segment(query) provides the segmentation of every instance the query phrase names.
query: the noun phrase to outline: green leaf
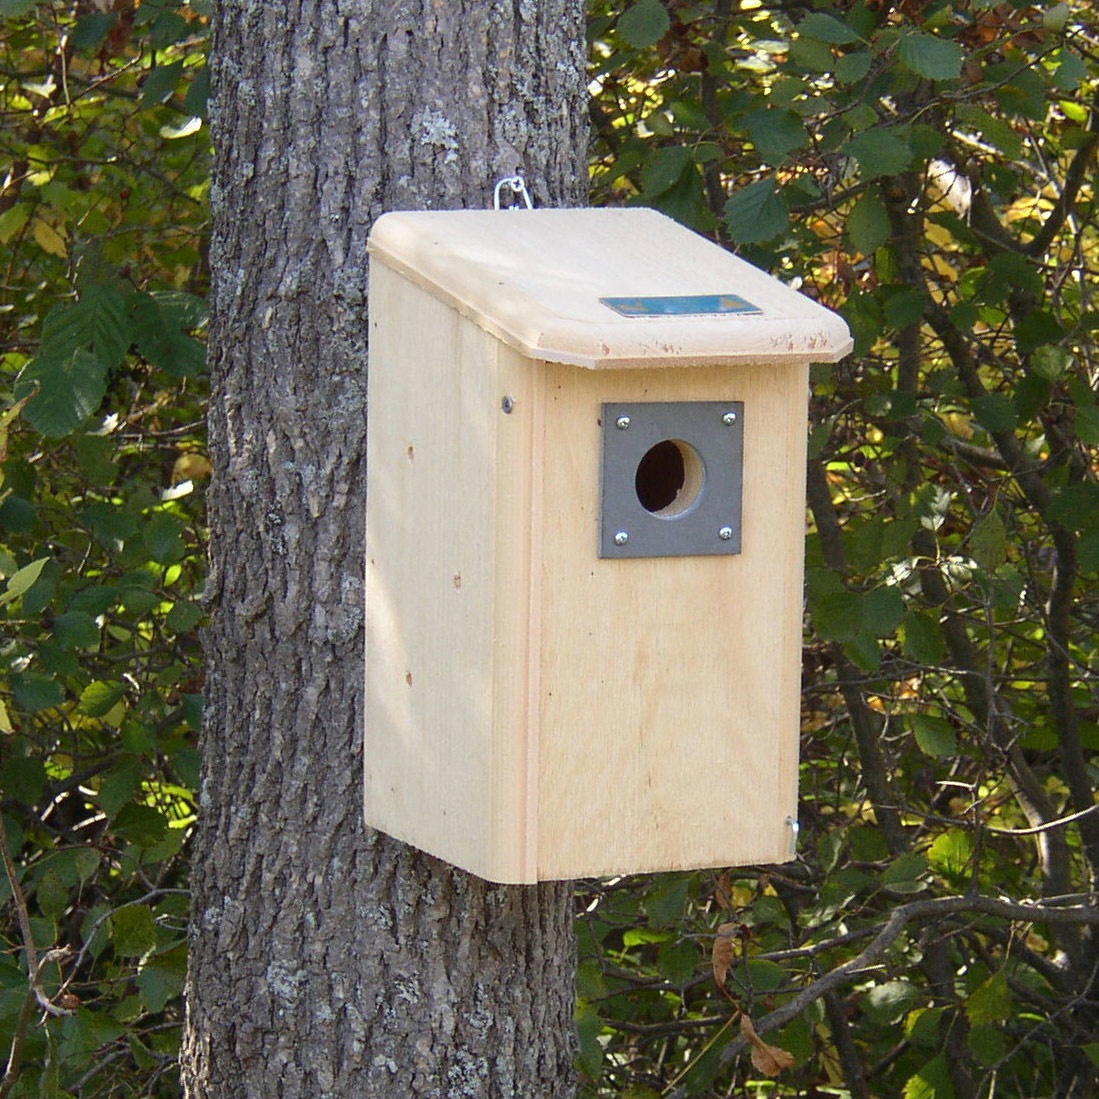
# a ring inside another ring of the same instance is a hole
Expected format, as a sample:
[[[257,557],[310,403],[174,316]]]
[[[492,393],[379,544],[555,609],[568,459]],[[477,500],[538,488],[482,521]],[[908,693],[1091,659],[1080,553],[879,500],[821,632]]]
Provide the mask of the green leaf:
[[[1023,144],[1022,139],[1013,127],[1003,119],[993,115],[974,103],[959,103],[956,108],[956,116],[960,122],[977,130],[987,142],[1004,154],[1009,160],[1022,156]]]
[[[808,143],[808,137],[804,121],[791,110],[769,108],[746,115],[744,121],[757,151],[764,161],[773,166],[781,164],[792,150],[804,148]]]
[[[34,805],[42,795],[47,783],[47,775],[44,763],[40,759],[23,756],[11,756],[0,769],[0,786],[3,790],[5,798],[9,797],[29,805]]]
[[[604,1059],[603,1047],[598,1039],[603,1027],[603,1022],[596,1009],[589,1004],[583,1002],[577,1005],[575,1016],[575,1024],[578,1041],[577,1066],[592,1080],[598,1079],[601,1073]]]
[[[115,505],[101,502],[96,502],[85,508],[80,514],[81,521],[85,523],[95,536],[99,540],[112,549],[118,548],[135,535],[139,527],[138,520]]]
[[[726,203],[724,211],[725,222],[733,238],[742,243],[753,243],[770,240],[786,230],[789,223],[789,211],[774,179],[763,179],[755,182],[735,192]]]
[[[862,606],[859,593],[846,591],[822,594],[817,598],[810,597],[810,610],[814,627],[821,638],[826,640],[843,641],[857,637],[863,626]]]
[[[70,898],[69,889],[61,882],[57,876],[47,870],[38,880],[35,892],[39,910],[50,920],[58,920],[69,906]]]
[[[641,172],[642,192],[649,197],[657,197],[672,188],[686,170],[690,169],[693,163],[689,150],[683,146],[669,146],[658,149],[648,158]]]
[[[1099,571],[1099,523],[1081,531],[1078,546],[1078,561],[1080,569],[1086,573],[1093,573]]]
[[[857,159],[866,178],[896,175],[908,168],[912,160],[912,151],[906,141],[902,140],[893,128],[878,126],[856,135],[847,142],[842,150]]]
[[[0,243],[7,244],[29,221],[35,208],[29,203],[15,203],[0,214]]]
[[[873,62],[873,53],[869,50],[858,50],[843,55],[835,62],[835,73],[838,80],[845,84],[852,84],[864,78],[869,72]]]
[[[79,712],[87,716],[95,718],[103,717],[112,710],[124,696],[125,688],[122,683],[115,681],[97,681],[88,685],[82,692],[78,706]]]
[[[1045,345],[1037,348],[1032,352],[1029,365],[1031,370],[1041,378],[1052,383],[1057,381],[1061,376],[1073,364],[1073,355],[1065,348],[1054,345]]]
[[[1080,440],[1086,444],[1094,446],[1099,445],[1099,408],[1094,405],[1081,407],[1076,410],[1076,429]]]
[[[671,25],[671,20],[661,0],[640,0],[625,11],[618,22],[618,30],[627,43],[637,48],[642,49],[654,45],[667,33]]]
[[[185,113],[193,117],[207,118],[208,102],[210,92],[210,78],[208,66],[203,65],[194,77],[184,99],[183,108]]]
[[[97,410],[106,392],[106,369],[99,358],[85,349],[78,349],[58,358],[43,354],[36,358],[20,377],[16,392],[19,398],[32,394],[24,412],[24,418],[33,428],[49,438],[60,438],[71,433]]]
[[[1013,997],[1009,987],[1006,969],[1000,969],[969,995],[965,1004],[965,1010],[971,1024],[976,1025],[1002,1022],[1014,1017],[1016,1013]]]
[[[57,307],[48,314],[44,321],[42,334],[43,350],[62,354],[80,348],[93,353],[107,371],[121,363],[132,340],[127,294],[116,284],[102,281],[88,286],[75,304]]]
[[[82,884],[91,878],[100,867],[101,859],[97,851],[89,847],[71,847],[58,852],[49,859],[49,868],[66,886],[73,887]]]
[[[950,758],[958,755],[959,748],[956,732],[951,724],[943,718],[926,714],[914,714],[912,718],[913,731],[917,745],[924,754],[934,758]]]
[[[36,583],[50,558],[41,558],[17,570],[8,580],[4,592],[0,594],[0,607],[21,597]]]
[[[959,78],[965,54],[957,43],[921,33],[912,33],[903,37],[899,43],[898,56],[902,64],[918,75],[933,80],[950,80]]]
[[[1017,412],[1012,401],[1003,394],[995,393],[973,399],[972,405],[975,418],[985,430],[994,434],[1012,430],[1017,424]]]
[[[1059,523],[1071,530],[1080,531],[1090,527],[1099,520],[1099,487],[1089,482],[1082,482],[1077,484],[1060,487],[1054,490],[1053,498],[1047,513],[1047,518]]]
[[[143,107],[153,106],[164,102],[172,96],[178,84],[183,72],[183,61],[161,65],[152,70],[143,86],[141,103]]]
[[[116,451],[116,441],[107,436],[84,433],[76,436],[73,441],[74,450],[77,456],[81,472],[90,480],[101,486],[111,485],[118,473],[118,466],[114,459]]]
[[[191,331],[202,328],[208,321],[208,307],[206,301],[201,297],[181,291],[171,290],[151,291],[148,296],[152,298],[159,307],[167,321],[179,328]]]
[[[188,693],[182,697],[182,708],[184,719],[188,726],[195,731],[200,731],[202,726],[204,701],[204,696],[200,693]]]
[[[806,37],[797,37],[790,43],[789,50],[790,60],[802,70],[812,73],[827,73],[834,69],[836,62],[831,46],[821,41]]]
[[[886,296],[883,311],[885,319],[890,326],[901,329],[920,322],[928,303],[928,297],[921,288],[905,288],[892,291]]]
[[[657,955],[657,968],[673,985],[683,985],[689,982],[698,970],[702,959],[700,950],[694,943],[685,940],[675,943],[667,944],[659,948]]]
[[[990,1067],[1003,1062],[1007,1053],[1009,1039],[1003,1028],[987,1024],[971,1025],[967,1041],[969,1050],[980,1065]]]
[[[149,847],[163,839],[169,828],[168,822],[162,813],[148,805],[130,803],[123,806],[113,820],[112,825],[114,832],[124,839],[142,847]]]
[[[889,1025],[899,1022],[912,1008],[919,997],[919,990],[913,983],[903,980],[894,980],[874,985],[864,1000],[868,1013],[877,1023]]]
[[[928,860],[931,867],[938,873],[956,883],[969,879],[972,875],[973,863],[976,848],[973,833],[955,828],[944,832],[935,839],[928,851]]]
[[[994,507],[977,521],[971,532],[967,547],[970,555],[980,567],[990,572],[1004,564],[1007,558],[1007,534],[1006,529],[997,509]]]
[[[122,759],[108,770],[101,781],[99,791],[99,805],[109,817],[115,817],[131,800],[137,789],[143,773],[139,763],[135,758],[130,757]]]
[[[111,940],[116,953],[123,956],[143,956],[156,947],[157,940],[157,931],[153,913],[149,907],[139,904],[130,904],[117,909],[112,913],[109,921]]]
[[[0,16],[5,18],[21,16],[31,11],[36,7],[40,0],[0,0]]]
[[[669,874],[658,877],[645,899],[644,906],[650,927],[665,928],[673,925],[682,919],[686,906],[691,877],[683,874]]]
[[[14,673],[10,678],[16,701],[24,710],[33,713],[42,711],[59,705],[64,701],[65,693],[61,684],[52,676],[37,672]]]
[[[53,618],[52,631],[55,639],[63,650],[91,649],[98,646],[100,641],[100,629],[92,615],[85,612],[76,611],[63,614]]]
[[[142,531],[142,539],[153,560],[161,564],[172,564],[182,559],[185,553],[185,548],[182,537],[185,524],[174,516],[162,513],[152,517]]]
[[[928,861],[924,855],[910,851],[901,854],[888,866],[881,879],[882,885],[894,893],[912,893],[921,891],[927,887],[927,882],[922,880],[928,866]]]
[[[200,604],[190,600],[180,600],[174,604],[165,618],[165,625],[175,633],[185,633],[194,629],[202,619],[204,613]]]
[[[890,239],[892,233],[886,208],[876,187],[872,187],[865,192],[851,209],[847,223],[847,232],[853,247],[864,255],[871,256]]]
[[[74,48],[84,51],[97,50],[105,41],[117,22],[119,15],[115,12],[90,12],[77,19],[72,31],[72,44]]]
[[[873,637],[882,638],[892,635],[902,622],[905,612],[903,596],[896,586],[884,586],[869,591],[862,596],[862,613],[865,630]]]
[[[906,1081],[903,1093],[903,1099],[954,1099],[954,1091],[945,1054],[939,1054]]]
[[[797,26],[797,34],[820,41],[837,45],[850,44],[860,40],[860,36],[847,25],[834,17],[823,13],[810,13]]]
[[[995,89],[996,100],[1003,111],[1037,122],[1044,121],[1047,113],[1046,88],[1042,78],[1030,68],[1020,66],[1016,59],[986,67],[985,75],[988,84]]]
[[[154,294],[135,294],[132,307],[134,341],[138,350],[149,362],[175,377],[192,377],[202,373],[206,364],[205,346],[182,329],[197,325],[188,323],[192,315],[185,306],[175,305],[168,299]]]
[[[945,655],[945,640],[938,619],[929,615],[913,611],[906,615],[903,625],[905,654],[919,663],[937,665],[942,661]]]
[[[155,1013],[164,1010],[168,1003],[182,992],[186,974],[186,946],[182,944],[169,950],[157,953],[144,964],[136,982],[148,1011]]]
[[[155,49],[163,49],[180,41],[188,34],[190,25],[178,13],[171,11],[162,11],[154,21],[150,29],[150,45]]]

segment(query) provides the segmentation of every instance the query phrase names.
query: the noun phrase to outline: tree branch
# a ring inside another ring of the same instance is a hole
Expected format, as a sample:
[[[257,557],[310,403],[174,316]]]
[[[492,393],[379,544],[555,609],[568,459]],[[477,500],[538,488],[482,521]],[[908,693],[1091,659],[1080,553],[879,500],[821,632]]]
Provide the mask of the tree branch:
[[[832,644],[832,650],[837,670],[837,684],[848,710],[858,749],[864,784],[874,808],[876,818],[891,851],[896,854],[909,849],[898,809],[899,801],[892,788],[889,768],[880,737],[880,720],[867,704],[859,684],[860,674],[838,644]],[[839,574],[847,573],[847,565],[842,539],[842,531],[832,503],[822,464],[812,459],[808,465],[807,488],[808,503],[816,524],[826,565]]]
[[[1065,907],[1047,902],[1008,901],[980,895],[925,899],[897,906],[869,945],[854,958],[832,970],[809,985],[787,1003],[771,1012],[755,1023],[756,1032],[761,1035],[780,1028],[799,1016],[813,1003],[865,974],[866,970],[876,965],[909,925],[918,922],[931,922],[964,913],[1028,923],[1099,927],[1099,912],[1094,897],[1088,897],[1088,903]],[[747,1042],[738,1036],[722,1052],[721,1063],[726,1066],[745,1049]]]

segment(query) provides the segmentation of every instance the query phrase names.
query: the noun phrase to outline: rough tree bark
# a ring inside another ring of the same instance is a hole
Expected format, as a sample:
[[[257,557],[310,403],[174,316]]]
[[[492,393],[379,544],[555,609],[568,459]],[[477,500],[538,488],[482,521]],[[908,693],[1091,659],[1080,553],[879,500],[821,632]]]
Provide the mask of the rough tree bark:
[[[441,4],[420,0],[222,0],[217,9],[212,70],[215,144],[210,434],[214,465],[205,765],[195,863],[184,1085],[190,1097],[554,1097],[572,1094],[573,947],[569,886],[493,887],[363,828],[361,769],[367,233],[384,210],[487,206],[495,179],[521,168],[541,205],[578,205],[586,186],[582,6],[575,0],[492,0]]]

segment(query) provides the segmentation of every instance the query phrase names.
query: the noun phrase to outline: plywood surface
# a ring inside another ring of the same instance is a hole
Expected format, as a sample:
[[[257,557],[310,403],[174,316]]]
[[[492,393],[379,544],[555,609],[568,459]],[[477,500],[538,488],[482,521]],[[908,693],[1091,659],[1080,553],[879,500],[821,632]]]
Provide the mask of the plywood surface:
[[[372,316],[386,318],[372,332],[368,463],[365,799],[367,823],[490,878],[505,872],[530,880],[533,837],[527,834],[527,670],[532,664],[527,594],[531,589],[529,539],[533,431],[521,416],[502,415],[497,342],[445,305],[378,265],[371,275]],[[538,404],[529,398],[539,376],[526,370],[507,391],[528,418]]]
[[[789,817],[796,817],[804,512],[805,372],[796,368],[719,368],[714,370],[593,373],[557,367],[547,373],[541,637],[539,873],[544,878],[785,860],[790,855]],[[744,404],[743,554],[737,556],[606,560],[597,558],[599,417],[601,401],[743,400]]]
[[[521,881],[782,860],[790,854],[789,818],[796,815],[807,368],[795,365],[592,371],[531,361],[413,282],[375,262],[372,271],[372,302],[367,559],[366,821],[491,880]],[[744,402],[743,552],[738,556],[611,560],[598,557],[602,403],[649,400]]]
[[[850,352],[852,344],[846,324],[837,315],[656,211],[633,208],[576,210],[397,212],[380,217],[369,240],[372,254],[416,282],[531,359],[598,368],[673,366],[750,362],[830,362]],[[599,299],[629,297],[686,297],[737,295],[759,309],[747,314],[622,317]]]

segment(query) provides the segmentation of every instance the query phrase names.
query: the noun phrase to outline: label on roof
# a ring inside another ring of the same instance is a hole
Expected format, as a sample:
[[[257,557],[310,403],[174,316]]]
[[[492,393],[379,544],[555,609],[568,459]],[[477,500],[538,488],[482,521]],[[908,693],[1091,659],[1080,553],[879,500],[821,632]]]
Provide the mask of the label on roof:
[[[741,315],[762,313],[761,309],[739,295],[733,294],[656,296],[640,297],[600,297],[600,302],[625,317],[650,317],[737,314]]]

